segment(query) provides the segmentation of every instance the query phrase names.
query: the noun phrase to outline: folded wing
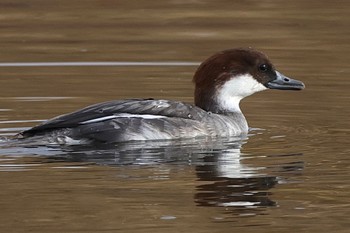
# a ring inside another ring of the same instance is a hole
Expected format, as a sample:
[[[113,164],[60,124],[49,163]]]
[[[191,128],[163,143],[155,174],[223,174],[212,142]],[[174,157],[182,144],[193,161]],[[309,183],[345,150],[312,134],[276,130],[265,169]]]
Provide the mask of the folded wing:
[[[133,118],[154,119],[156,123],[161,118],[175,118],[179,120],[199,120],[208,113],[203,110],[190,104],[176,101],[145,99],[130,99],[128,100],[118,100],[101,103],[89,106],[74,112],[56,117],[30,129],[22,132],[17,136],[22,137],[29,137],[38,134],[43,134],[50,131],[68,128],[74,128],[82,126],[86,129],[90,126],[91,129],[97,126],[102,126],[107,121],[125,118]]]

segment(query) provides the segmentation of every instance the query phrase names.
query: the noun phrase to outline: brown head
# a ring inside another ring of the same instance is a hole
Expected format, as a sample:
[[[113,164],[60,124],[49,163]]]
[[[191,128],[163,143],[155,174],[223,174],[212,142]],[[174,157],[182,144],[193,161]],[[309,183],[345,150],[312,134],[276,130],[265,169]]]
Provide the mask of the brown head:
[[[195,105],[205,110],[217,113],[222,112],[240,112],[239,105],[240,100],[256,92],[264,90],[268,88],[272,89],[293,90],[300,90],[304,88],[304,84],[302,82],[288,78],[277,71],[266,55],[251,48],[234,49],[226,50],[213,55],[203,62],[198,68],[193,78],[195,85]]]

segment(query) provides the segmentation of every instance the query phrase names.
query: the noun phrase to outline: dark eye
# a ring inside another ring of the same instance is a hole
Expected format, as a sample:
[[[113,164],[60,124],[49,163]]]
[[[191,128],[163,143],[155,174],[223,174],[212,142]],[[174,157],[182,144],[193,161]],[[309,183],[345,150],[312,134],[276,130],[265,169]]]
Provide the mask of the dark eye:
[[[259,70],[265,72],[269,70],[269,65],[265,64],[261,64],[259,67]]]

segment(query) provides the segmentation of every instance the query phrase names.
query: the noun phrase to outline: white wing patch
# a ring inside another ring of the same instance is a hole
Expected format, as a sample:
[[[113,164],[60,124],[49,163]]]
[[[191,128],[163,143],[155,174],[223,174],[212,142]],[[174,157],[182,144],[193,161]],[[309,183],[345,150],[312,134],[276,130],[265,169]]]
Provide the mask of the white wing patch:
[[[157,115],[145,114],[131,114],[124,113],[116,115],[116,117],[133,118],[131,117],[138,118],[149,119],[153,119],[166,118],[166,116]]]
[[[97,118],[85,121],[80,123],[81,124],[87,124],[100,122],[112,119],[121,118],[138,118],[149,119],[153,119],[165,118],[167,117],[158,115],[142,114],[134,114],[123,113],[115,115],[114,115]]]
[[[93,119],[82,122],[79,124],[87,124],[99,122],[115,118],[118,116],[112,115],[111,116],[107,116]]]

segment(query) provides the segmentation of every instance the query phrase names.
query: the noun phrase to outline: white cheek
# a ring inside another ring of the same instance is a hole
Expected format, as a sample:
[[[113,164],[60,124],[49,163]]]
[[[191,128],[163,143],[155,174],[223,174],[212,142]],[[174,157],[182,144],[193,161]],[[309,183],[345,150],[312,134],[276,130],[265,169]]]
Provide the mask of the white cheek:
[[[267,89],[264,85],[260,83],[249,74],[245,74],[234,77],[230,80],[225,83],[218,92],[217,97],[217,101],[220,106],[223,110],[234,111],[240,111],[239,104],[240,100],[248,96],[253,94]]]
[[[240,75],[233,78],[227,82],[222,86],[222,89],[227,95],[240,97],[243,98],[260,91],[267,89],[264,85],[260,83],[254,78],[249,74],[243,74],[245,75]]]

